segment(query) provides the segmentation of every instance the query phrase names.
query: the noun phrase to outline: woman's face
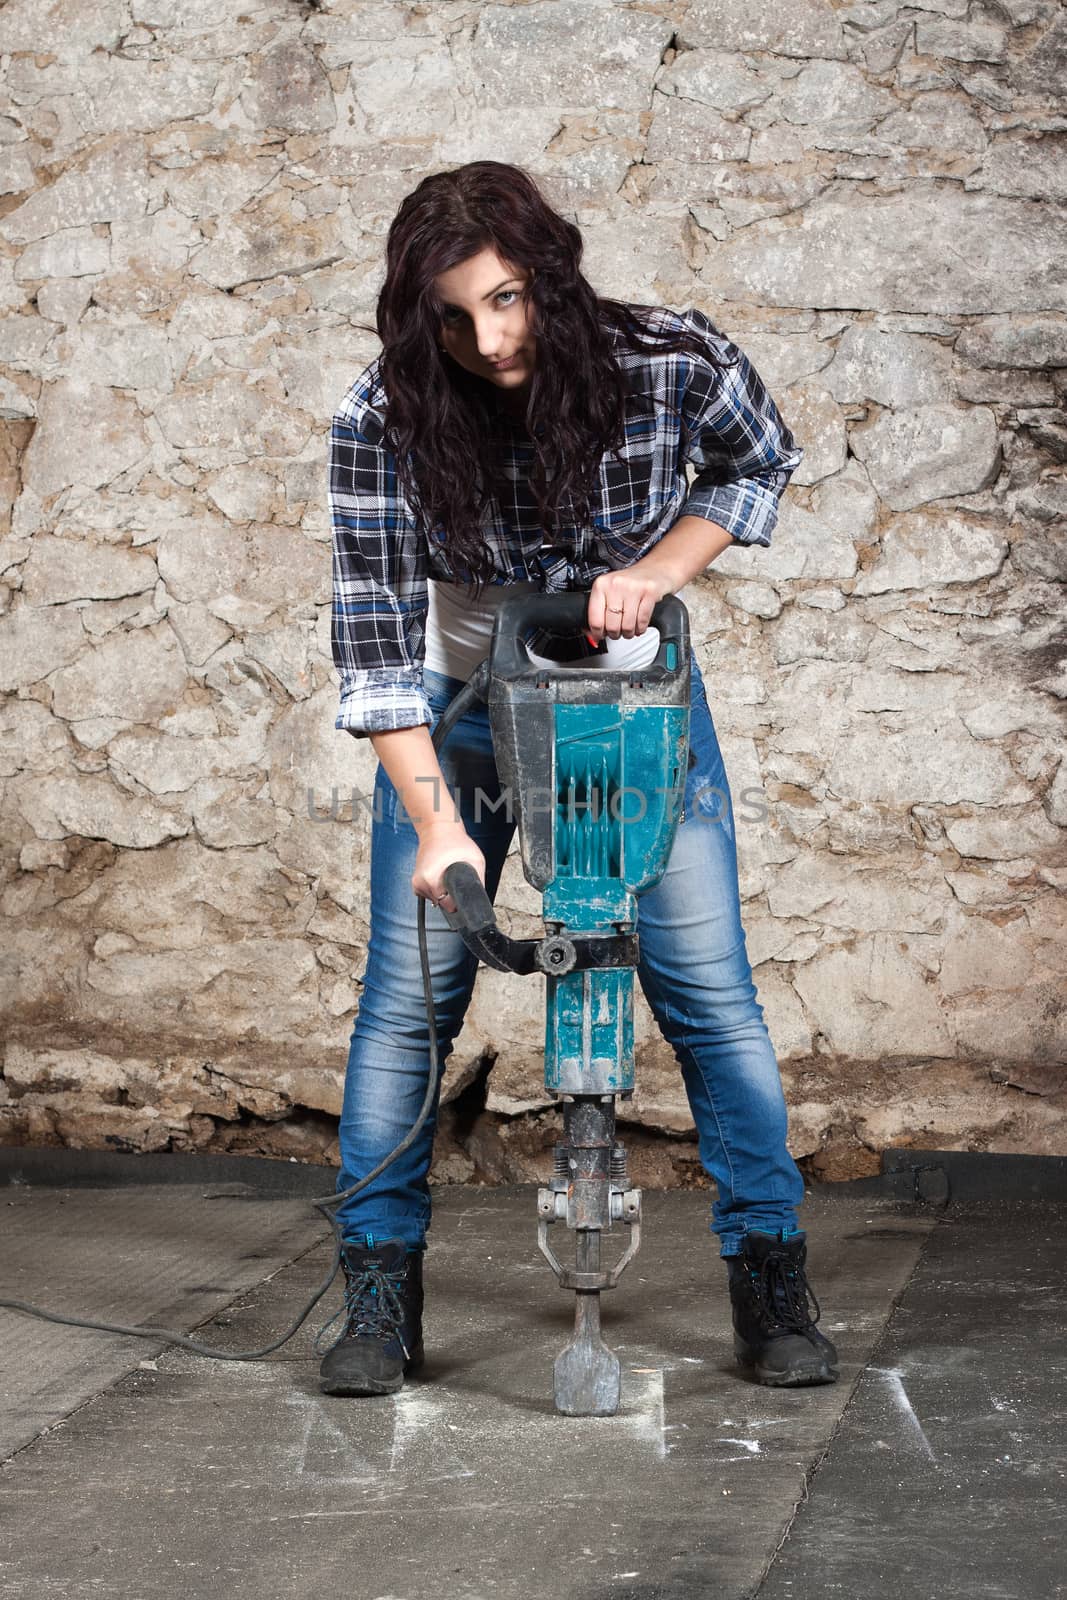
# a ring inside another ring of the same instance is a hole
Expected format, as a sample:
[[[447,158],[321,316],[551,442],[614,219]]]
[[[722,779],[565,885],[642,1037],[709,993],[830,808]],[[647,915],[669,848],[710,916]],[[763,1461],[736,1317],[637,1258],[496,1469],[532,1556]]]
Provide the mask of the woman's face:
[[[444,308],[438,341],[452,358],[466,370],[519,397],[528,392],[536,357],[536,341],[531,324],[534,306],[523,301],[521,291],[532,275],[530,269],[514,268],[489,248],[435,277],[435,288]]]

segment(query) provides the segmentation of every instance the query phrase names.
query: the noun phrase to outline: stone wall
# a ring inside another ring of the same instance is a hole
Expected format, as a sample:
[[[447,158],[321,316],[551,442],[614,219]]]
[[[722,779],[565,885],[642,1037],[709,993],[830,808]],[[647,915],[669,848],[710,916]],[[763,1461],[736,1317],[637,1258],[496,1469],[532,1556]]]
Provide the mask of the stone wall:
[[[11,101],[0,119],[0,468],[9,491],[0,547],[0,774],[4,1029],[0,1136],[15,1142],[265,1151],[315,1160],[329,1157],[367,930],[369,744],[335,733],[324,440],[333,406],[378,346],[356,323],[372,324],[386,227],[423,173],[486,155],[524,163],[584,232],[587,274],[602,293],[704,310],[748,351],[806,450],[770,549],[732,550],[685,593],[735,796],[748,949],[793,1106],[792,1147],[820,1175],[869,1171],[889,1143],[1063,1152],[1063,898],[1067,796],[1062,741],[1067,335],[1065,254],[1067,14],[1051,0],[780,0],[366,3],[346,0],[9,0],[0,12],[0,51]],[[541,988],[485,971],[451,1067],[438,1174],[531,1177],[553,1132],[540,1078]],[[698,1169],[676,1065],[642,1009],[635,1139],[645,1180],[692,1181]],[[533,931],[538,904],[512,857],[500,900],[516,933]]]

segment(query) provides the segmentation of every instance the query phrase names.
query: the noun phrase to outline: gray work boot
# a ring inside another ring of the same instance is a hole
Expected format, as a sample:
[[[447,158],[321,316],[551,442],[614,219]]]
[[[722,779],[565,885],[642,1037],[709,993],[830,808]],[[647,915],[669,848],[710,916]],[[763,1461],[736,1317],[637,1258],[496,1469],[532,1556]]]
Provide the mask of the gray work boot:
[[[406,1377],[424,1363],[421,1321],[423,1305],[422,1250],[409,1251],[403,1240],[393,1239],[365,1245],[356,1240],[344,1241],[342,1261],[345,1277],[344,1324],[337,1339],[324,1356],[320,1368],[320,1388],[327,1394],[351,1396],[383,1395],[400,1390]]]
[[[838,1376],[837,1353],[832,1343],[814,1327],[821,1313],[805,1274],[806,1246],[804,1232],[774,1233],[753,1230],[747,1234],[741,1255],[727,1257],[733,1318],[735,1355],[739,1363],[753,1371],[760,1382],[770,1386],[796,1386],[833,1383]],[[809,1294],[816,1308],[813,1318],[808,1303]]]

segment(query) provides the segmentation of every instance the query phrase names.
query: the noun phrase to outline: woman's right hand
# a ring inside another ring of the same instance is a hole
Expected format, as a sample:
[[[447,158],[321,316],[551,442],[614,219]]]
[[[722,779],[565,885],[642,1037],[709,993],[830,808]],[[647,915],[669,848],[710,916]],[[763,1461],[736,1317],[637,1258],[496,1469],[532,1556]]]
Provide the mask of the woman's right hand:
[[[415,893],[449,912],[456,911],[455,902],[445,889],[443,877],[446,868],[455,862],[464,861],[473,865],[483,886],[485,885],[485,858],[477,844],[472,840],[461,822],[444,822],[433,825],[420,834],[415,867],[411,882]]]

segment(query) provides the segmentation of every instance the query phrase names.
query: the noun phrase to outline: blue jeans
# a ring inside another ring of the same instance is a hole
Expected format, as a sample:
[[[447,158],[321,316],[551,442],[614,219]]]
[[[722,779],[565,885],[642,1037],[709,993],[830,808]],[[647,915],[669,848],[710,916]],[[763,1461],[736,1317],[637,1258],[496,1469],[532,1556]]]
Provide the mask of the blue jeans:
[[[733,812],[729,786],[701,674],[694,659],[690,731],[691,759],[682,821],[662,881],[638,897],[639,981],[658,1025],[676,1054],[695,1125],[701,1161],[717,1187],[710,1218],[724,1257],[740,1253],[747,1230],[793,1230],[804,1182],[786,1147],[787,1115],[777,1062],[751,975],[740,913]],[[359,1010],[351,1037],[340,1129],[340,1191],[370,1171],[409,1131],[424,1100],[429,1070],[428,1038],[416,931],[417,901],[411,886],[417,848],[417,832],[399,811],[396,791],[379,763],[373,802],[370,939]],[[486,889],[494,898],[515,825],[506,805],[492,809],[500,793],[486,706],[477,704],[456,724],[439,755],[446,782],[460,804],[466,828],[486,857]],[[417,1141],[365,1189],[337,1208],[345,1238],[401,1238],[412,1249],[423,1249],[432,1209],[428,1181],[437,1111],[437,1098]],[[427,905],[426,926],[442,1070],[463,1022],[478,964],[438,908]],[[424,679],[436,720],[463,684],[427,669]]]

